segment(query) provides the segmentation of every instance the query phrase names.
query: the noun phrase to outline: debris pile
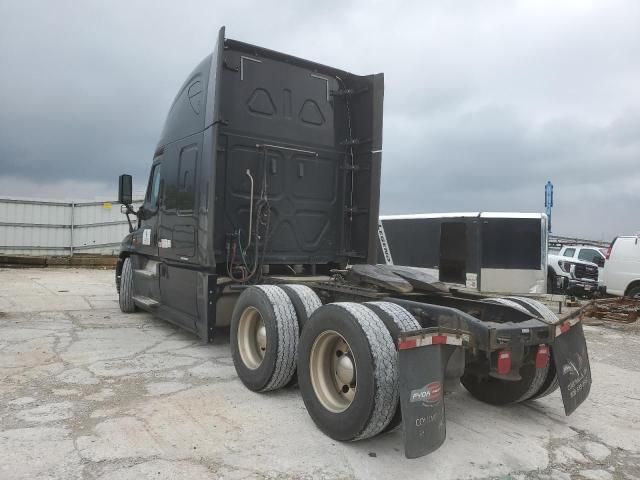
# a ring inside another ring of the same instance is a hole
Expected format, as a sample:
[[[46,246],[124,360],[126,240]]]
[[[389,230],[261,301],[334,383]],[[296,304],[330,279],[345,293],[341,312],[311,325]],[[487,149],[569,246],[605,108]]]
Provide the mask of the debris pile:
[[[631,323],[636,321],[640,314],[640,300],[623,297],[611,298],[595,300],[586,306],[582,312],[583,317],[590,317],[622,323]]]

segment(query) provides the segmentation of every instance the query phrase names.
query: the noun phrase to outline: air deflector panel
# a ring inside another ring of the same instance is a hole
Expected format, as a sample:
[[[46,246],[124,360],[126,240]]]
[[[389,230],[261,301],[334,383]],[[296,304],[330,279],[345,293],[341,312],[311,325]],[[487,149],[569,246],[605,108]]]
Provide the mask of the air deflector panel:
[[[215,239],[216,258],[225,258],[229,236],[241,230],[242,241],[246,243],[250,222],[248,213],[267,198],[271,214],[265,263],[346,263],[355,253],[354,261],[363,261],[368,255],[371,225],[374,238],[378,208],[381,131],[382,77],[358,77],[346,72],[232,40],[226,40],[220,75],[220,97],[215,165],[216,174]],[[352,153],[350,145],[358,145]]]

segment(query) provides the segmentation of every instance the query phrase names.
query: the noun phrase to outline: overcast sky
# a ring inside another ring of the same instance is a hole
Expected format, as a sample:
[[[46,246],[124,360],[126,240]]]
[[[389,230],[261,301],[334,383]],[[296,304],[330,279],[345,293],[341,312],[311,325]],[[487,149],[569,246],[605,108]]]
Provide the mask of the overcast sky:
[[[385,84],[382,213],[469,211],[543,211],[544,184],[549,178],[555,185],[554,232],[610,240],[613,235],[640,232],[640,2],[636,0],[474,1],[353,2],[345,1],[216,2],[212,1],[56,1],[0,0],[0,196],[76,199],[115,197],[119,173],[133,173],[136,189],[141,191],[164,119],[177,90],[194,66],[213,49],[218,28],[226,24],[227,36],[362,74],[385,72]]]

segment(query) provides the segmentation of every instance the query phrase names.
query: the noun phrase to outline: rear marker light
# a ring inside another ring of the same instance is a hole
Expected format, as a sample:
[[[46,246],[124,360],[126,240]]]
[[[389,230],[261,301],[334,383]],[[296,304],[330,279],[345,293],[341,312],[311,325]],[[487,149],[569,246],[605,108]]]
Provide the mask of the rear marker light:
[[[506,375],[510,372],[511,368],[511,355],[510,351],[506,350],[498,351],[497,364],[497,373],[500,375]]]
[[[539,345],[536,355],[535,360],[535,368],[544,368],[548,366],[549,362],[549,349],[547,345]]]

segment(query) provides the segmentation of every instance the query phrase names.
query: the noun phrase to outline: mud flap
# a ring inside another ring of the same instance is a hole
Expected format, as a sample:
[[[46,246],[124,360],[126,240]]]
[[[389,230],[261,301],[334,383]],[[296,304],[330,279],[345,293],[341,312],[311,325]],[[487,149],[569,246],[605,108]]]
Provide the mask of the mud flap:
[[[555,364],[565,412],[569,416],[589,395],[592,380],[586,342],[583,330],[582,323],[577,323],[566,330],[560,331],[551,347]]]
[[[445,345],[427,345],[419,347],[399,350],[399,382],[405,453],[406,458],[416,458],[432,452],[439,448],[446,438],[444,394],[444,379],[447,362],[456,347]]]

